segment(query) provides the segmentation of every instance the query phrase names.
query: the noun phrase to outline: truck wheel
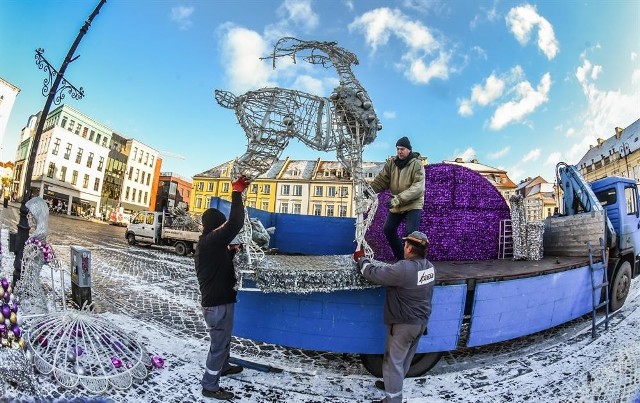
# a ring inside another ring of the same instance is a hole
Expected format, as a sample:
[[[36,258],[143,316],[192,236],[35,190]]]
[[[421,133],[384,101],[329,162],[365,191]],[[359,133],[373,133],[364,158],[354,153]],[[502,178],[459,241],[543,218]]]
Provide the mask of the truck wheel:
[[[127,234],[126,238],[129,245],[135,245],[136,243],[135,239],[135,235],[132,233],[128,233],[130,234]]]
[[[177,242],[175,245],[175,250],[176,254],[183,256],[186,256],[188,252],[188,250],[186,246],[183,242]]]
[[[432,353],[417,353],[413,358],[411,365],[407,374],[407,377],[418,377],[423,375],[436,365],[443,354],[442,352],[434,352]],[[369,373],[378,378],[382,377],[382,370],[383,354],[361,354],[360,357],[362,363]]]
[[[629,292],[632,277],[631,266],[628,261],[624,261],[620,266],[616,272],[616,274],[611,284],[610,301],[610,311],[613,312],[621,308],[625,301]]]

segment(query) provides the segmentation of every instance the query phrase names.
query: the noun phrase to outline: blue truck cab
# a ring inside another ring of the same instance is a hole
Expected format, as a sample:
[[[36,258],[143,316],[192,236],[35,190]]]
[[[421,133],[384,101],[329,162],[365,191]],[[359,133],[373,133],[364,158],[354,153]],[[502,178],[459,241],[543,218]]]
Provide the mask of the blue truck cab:
[[[640,250],[640,219],[638,189],[636,181],[628,178],[616,176],[611,176],[589,183],[592,189],[601,205],[605,209],[611,225],[617,236],[617,242],[613,245],[609,245],[609,253],[608,272],[611,283],[610,294],[612,311],[620,308],[627,296],[632,278],[638,275],[640,267],[638,254]]]

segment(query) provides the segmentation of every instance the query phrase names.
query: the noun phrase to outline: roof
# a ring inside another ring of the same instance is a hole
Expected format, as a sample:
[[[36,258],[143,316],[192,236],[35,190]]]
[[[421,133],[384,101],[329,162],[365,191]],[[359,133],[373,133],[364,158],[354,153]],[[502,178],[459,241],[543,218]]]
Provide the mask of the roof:
[[[616,138],[617,134],[612,135],[600,144],[594,146],[589,150],[585,154],[576,165],[580,168],[584,165],[590,165],[605,158],[615,153],[627,155],[639,149],[640,149],[640,119],[638,119],[622,131],[619,138]]]
[[[311,179],[317,162],[316,160],[289,160],[285,170],[280,176],[279,179]]]
[[[453,161],[443,160],[443,163],[452,164],[462,166],[470,169],[477,172],[482,173],[506,173],[506,171],[480,163],[475,160],[470,162],[458,161]]]

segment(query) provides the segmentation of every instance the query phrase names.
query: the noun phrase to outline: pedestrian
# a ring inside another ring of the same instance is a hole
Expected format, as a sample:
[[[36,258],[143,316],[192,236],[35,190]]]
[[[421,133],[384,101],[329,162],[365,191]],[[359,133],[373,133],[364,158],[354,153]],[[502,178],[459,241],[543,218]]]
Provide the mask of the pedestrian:
[[[201,296],[201,304],[210,339],[210,346],[206,361],[204,374],[201,382],[203,396],[223,400],[228,400],[234,398],[234,393],[221,388],[219,384],[220,377],[241,372],[243,368],[229,364],[231,336],[234,319],[234,309],[237,293],[235,289],[236,278],[233,260],[236,248],[230,246],[231,241],[239,234],[244,222],[244,210],[242,193],[250,183],[248,177],[242,176],[232,183],[232,200],[228,221],[222,212],[214,208],[207,209],[202,216],[203,232],[198,241],[195,252],[195,265]]]
[[[396,156],[388,159],[383,168],[370,185],[375,192],[379,193],[387,189],[391,192],[392,197],[385,206],[390,209],[383,227],[383,231],[388,241],[394,255],[397,260],[403,259],[403,246],[398,231],[401,222],[405,220],[405,235],[418,230],[424,202],[425,180],[425,174],[419,152],[413,152],[410,140],[406,137],[402,137],[396,143]]]
[[[415,231],[404,238],[404,259],[390,265],[382,264],[374,264],[364,256],[364,251],[358,250],[353,255],[362,276],[369,281],[386,287],[386,294],[384,306],[384,322],[386,326],[386,340],[382,366],[383,380],[374,382],[377,388],[385,391],[385,397],[381,402],[394,403],[402,401],[403,380],[409,369],[417,348],[420,337],[427,334],[427,327],[432,308],[431,304],[433,289],[436,278],[436,269],[426,258],[428,243],[427,237],[423,232]]]

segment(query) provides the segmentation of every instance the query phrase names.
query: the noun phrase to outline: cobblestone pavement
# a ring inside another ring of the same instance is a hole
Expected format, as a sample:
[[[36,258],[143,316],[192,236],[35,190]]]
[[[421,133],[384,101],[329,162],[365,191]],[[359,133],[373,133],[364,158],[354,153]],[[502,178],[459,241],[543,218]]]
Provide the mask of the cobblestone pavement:
[[[92,297],[101,316],[138,338],[150,353],[162,356],[166,364],[164,368],[151,370],[146,379],[125,390],[113,390],[101,398],[120,402],[185,402],[202,401],[199,382],[208,345],[208,339],[198,302],[199,294],[191,257],[179,257],[168,250],[126,245],[123,228],[65,217],[51,216],[49,240],[64,268],[69,266],[69,246],[80,245],[92,251]],[[472,349],[463,348],[447,353],[426,376],[405,380],[405,397],[411,402],[454,401],[466,402],[541,401],[549,402],[600,401],[631,401],[636,395],[640,379],[636,343],[640,320],[638,283],[634,281],[629,301],[611,320],[610,330],[593,340],[590,331],[591,318],[587,316],[551,330],[508,342]],[[283,373],[268,373],[250,369],[221,382],[236,393],[236,402],[342,402],[367,401],[383,397],[372,385],[374,380],[364,369],[355,355],[324,353],[285,348],[234,338],[232,356],[284,369]],[[81,389],[64,389],[51,378],[39,375],[39,397],[27,396],[8,385],[3,398],[18,401],[45,401],[77,398],[98,399]],[[11,207],[0,211],[4,271],[12,272],[13,254],[7,252],[8,232],[15,230],[18,209]],[[50,288],[50,279],[43,275],[43,283]]]

